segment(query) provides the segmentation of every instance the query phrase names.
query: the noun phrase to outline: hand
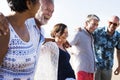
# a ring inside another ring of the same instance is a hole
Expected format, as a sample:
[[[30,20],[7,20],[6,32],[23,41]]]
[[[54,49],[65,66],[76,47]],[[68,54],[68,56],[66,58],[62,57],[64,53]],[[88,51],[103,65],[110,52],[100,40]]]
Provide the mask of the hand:
[[[120,65],[114,72],[115,75],[118,75],[120,72]]]
[[[62,45],[66,48],[67,48],[71,47],[70,43],[67,41]]]
[[[7,35],[8,31],[9,31],[8,26],[8,22],[4,15],[0,12],[0,36],[5,35]]]
[[[81,27],[77,27],[76,29],[75,27],[75,31],[82,31],[82,28]]]

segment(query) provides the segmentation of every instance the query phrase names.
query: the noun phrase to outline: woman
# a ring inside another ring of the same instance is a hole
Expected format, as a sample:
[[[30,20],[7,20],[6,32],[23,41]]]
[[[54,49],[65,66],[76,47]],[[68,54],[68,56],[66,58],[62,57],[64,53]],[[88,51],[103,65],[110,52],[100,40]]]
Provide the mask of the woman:
[[[66,42],[68,35],[68,30],[66,25],[62,23],[58,23],[60,24],[56,24],[53,29],[51,33],[51,35],[55,40],[55,41],[59,48],[59,55],[58,70],[58,80],[68,80],[66,79],[70,80],[68,79],[73,80],[75,79],[75,75],[70,63],[69,64],[70,56],[66,49],[64,45]]]
[[[40,34],[36,33],[36,24],[34,23],[31,25],[29,25],[27,21],[25,25],[25,21],[26,19],[34,17],[36,12],[37,12],[40,6],[40,0],[7,0],[8,3],[12,11],[16,12],[15,13],[6,17],[9,23],[9,31],[7,35],[5,36],[0,36],[0,45],[4,44],[3,45],[5,46],[0,46],[0,54],[4,54],[5,55],[0,58],[2,61],[0,67],[0,80],[33,80],[34,73],[37,60],[37,50],[39,39]],[[35,38],[38,37],[37,39]],[[37,40],[34,40],[35,39]]]
[[[68,33],[67,26],[61,23],[57,24],[56,24],[53,29],[51,33],[51,35],[55,41],[54,42],[50,41],[44,43],[44,45],[42,45],[40,52],[39,61],[36,73],[39,74],[39,79],[44,80],[75,80],[75,77],[74,72],[69,62],[70,58],[70,56],[65,47],[64,48],[64,44],[66,41],[67,36],[68,38]],[[36,80],[38,79],[36,78],[35,78]]]

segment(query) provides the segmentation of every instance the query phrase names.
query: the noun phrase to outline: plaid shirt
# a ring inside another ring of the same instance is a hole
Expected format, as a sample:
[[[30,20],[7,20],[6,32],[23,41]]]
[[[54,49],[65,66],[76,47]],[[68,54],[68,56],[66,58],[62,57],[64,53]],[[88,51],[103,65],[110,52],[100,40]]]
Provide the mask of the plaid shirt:
[[[109,36],[107,32],[107,27],[101,27],[103,28],[99,28],[93,33],[95,41],[95,43],[94,41],[95,45],[94,48],[95,46],[96,61],[96,67],[99,69],[103,69],[107,70],[112,68],[113,67],[113,63],[114,51],[115,46],[117,49],[120,49],[120,33],[117,31],[116,30],[112,36]]]

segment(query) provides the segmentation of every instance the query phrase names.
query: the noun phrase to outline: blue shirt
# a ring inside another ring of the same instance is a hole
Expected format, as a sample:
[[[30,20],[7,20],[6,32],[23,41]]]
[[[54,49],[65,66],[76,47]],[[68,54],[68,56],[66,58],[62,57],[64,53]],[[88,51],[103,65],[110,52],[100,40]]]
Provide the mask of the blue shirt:
[[[96,67],[99,69],[103,69],[108,70],[112,68],[113,66],[114,48],[117,47],[115,48],[120,49],[120,33],[117,31],[116,30],[112,36],[109,36],[107,32],[107,27],[101,27],[103,28],[99,28],[94,32],[93,36],[94,34],[95,43],[94,41],[95,45],[94,48],[95,46],[96,61]]]

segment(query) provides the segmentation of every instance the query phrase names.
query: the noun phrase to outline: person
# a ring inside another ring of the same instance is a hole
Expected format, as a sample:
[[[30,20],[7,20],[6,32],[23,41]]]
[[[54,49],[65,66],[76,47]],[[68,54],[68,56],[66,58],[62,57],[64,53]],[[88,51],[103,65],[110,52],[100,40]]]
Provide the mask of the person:
[[[71,49],[72,57],[71,63],[75,72],[77,80],[94,80],[95,64],[95,59],[94,44],[93,45],[94,40],[92,34],[94,30],[98,27],[98,24],[100,20],[98,16],[94,14],[89,14],[86,19],[84,28],[82,29],[81,27],[81,30],[77,30],[73,36],[72,38],[71,36],[71,40],[69,40],[72,47]]]
[[[40,31],[43,36],[44,36],[44,29],[42,28],[42,24],[43,25],[47,24],[50,19],[51,18],[54,11],[54,0],[41,0],[41,4],[42,2],[41,7],[36,14],[36,16],[34,18],[36,24]],[[2,35],[6,35],[8,31],[8,23],[7,25],[8,22],[4,15],[0,12],[0,37]],[[52,39],[50,38],[46,38],[45,41],[52,41]],[[33,18],[27,20],[28,22],[34,19],[31,19]]]
[[[94,33],[93,36],[94,34],[94,39],[95,39],[94,43],[95,45],[96,61],[96,68],[97,68],[95,76],[95,80],[111,80],[112,72],[114,52],[114,48],[118,49],[116,50],[118,61],[118,66],[114,73],[116,74],[114,75],[118,75],[120,72],[120,33],[117,31],[116,30],[119,25],[119,17],[117,16],[112,16],[108,21],[108,26],[98,28]]]
[[[58,70],[58,79],[56,80],[70,80],[68,79],[72,80],[75,80],[75,75],[71,65],[69,61],[70,61],[70,55],[64,45],[64,42],[65,44],[68,36],[68,30],[67,25],[66,25],[62,23],[59,23],[55,25],[54,26],[51,32],[51,37],[54,38],[57,45],[59,49],[59,55]]]
[[[58,58],[59,54],[57,45],[53,42],[50,41],[53,41],[53,39],[49,38],[45,38],[44,33],[44,29],[43,31],[42,25],[43,25],[47,24],[50,18],[51,18],[54,11],[54,1],[52,0],[41,0],[41,10],[39,10],[36,14],[35,18],[34,18],[36,23],[40,30],[40,32],[44,40],[44,45],[43,43],[40,47],[40,50],[38,50],[38,53],[40,53],[38,60],[37,68],[36,70],[34,79],[37,80],[57,80],[57,76],[58,64]],[[53,46],[55,47],[49,47],[50,45]],[[48,42],[49,40],[50,42]],[[46,48],[47,46],[47,50]],[[49,69],[48,67],[49,65]],[[52,61],[53,60],[55,61]]]
[[[1,60],[0,71],[0,80],[33,80],[34,76],[35,69],[36,65],[37,49],[39,42],[39,38],[40,34],[36,33],[37,32],[36,25],[34,22],[32,25],[30,25],[26,22],[25,24],[25,21],[29,18],[30,18],[34,17],[36,12],[37,12],[40,7],[40,0],[7,0],[8,3],[11,10],[15,12],[15,13],[12,14],[6,17],[6,18],[8,21],[8,29],[9,29],[7,34],[5,35],[0,36],[0,54],[4,54],[4,56],[2,57],[0,57],[2,61]]]
[[[53,39],[49,38],[45,38],[44,35],[44,30],[42,26],[48,23],[48,22],[52,16],[52,15],[54,11],[54,0],[41,0],[41,7],[37,12],[34,18],[33,20],[33,18],[29,19],[26,20],[27,23],[28,21],[30,26],[31,24],[32,23],[33,23],[35,21],[36,24],[39,32],[41,36],[39,37],[41,37],[40,42],[41,40],[39,47],[44,43],[44,42],[51,41],[55,41]],[[4,31],[5,33],[5,30]],[[39,48],[39,49],[40,49],[41,48]],[[32,21],[33,21],[33,22],[32,22]]]
[[[75,80],[75,75],[73,70],[69,62],[70,58],[70,56],[66,50],[65,46],[64,48],[64,44],[66,41],[66,37],[67,39],[68,33],[67,27],[66,25],[62,23],[57,23],[59,24],[56,24],[53,28],[51,32],[51,36],[52,36],[54,40],[55,38],[55,42],[50,42],[52,41],[46,42],[42,45],[40,52],[41,52],[41,53],[39,57],[39,61],[36,73],[35,80],[41,79],[44,80]],[[63,39],[61,38],[64,37]],[[49,69],[48,67],[49,65]],[[37,75],[38,74],[40,75]]]
[[[52,16],[52,15],[54,11],[54,1],[52,0],[41,0],[41,7],[36,14],[35,18],[33,20],[33,18],[26,20],[26,24],[27,23],[30,25],[32,25],[32,22],[33,24],[35,19],[35,22],[37,25],[36,29],[38,27],[40,29],[37,29],[40,33],[41,34],[40,37],[41,38],[40,41],[40,45],[38,46],[41,46],[45,39],[45,41],[52,41],[53,39],[48,38],[44,39],[44,33],[43,35],[44,31],[43,28],[41,26],[45,24],[47,24],[47,23]],[[36,72],[34,79],[37,80],[41,79],[44,80],[44,78],[45,78],[43,75],[41,76],[36,73],[40,73],[39,72],[39,68],[41,71],[40,72],[43,71],[44,68],[43,69],[43,65],[41,65],[39,66],[39,65],[41,61],[40,62],[36,61],[38,62],[38,70],[37,68]],[[1,22],[1,23],[4,22],[4,24],[0,24],[3,26],[5,27],[0,27],[1,28],[6,28],[7,25],[6,23],[7,23],[6,17],[5,19],[3,14],[0,14],[3,16],[0,16],[1,18],[0,19],[2,19]],[[41,53],[40,56],[41,59],[40,60],[42,59],[42,63],[44,60],[44,58],[43,60],[41,56],[42,52],[43,51],[38,50],[39,52],[37,53]],[[51,80],[56,80],[53,76],[53,79],[51,74],[50,77]],[[7,29],[3,30],[1,30],[2,33],[2,31],[6,32],[8,31],[4,31],[7,30]],[[47,79],[45,79],[45,80],[49,79],[50,78],[46,77]],[[53,68],[57,70],[57,66],[56,68]],[[42,67],[42,69],[40,68],[39,67]],[[56,50],[55,52],[57,52]],[[41,72],[43,73],[45,72]]]

